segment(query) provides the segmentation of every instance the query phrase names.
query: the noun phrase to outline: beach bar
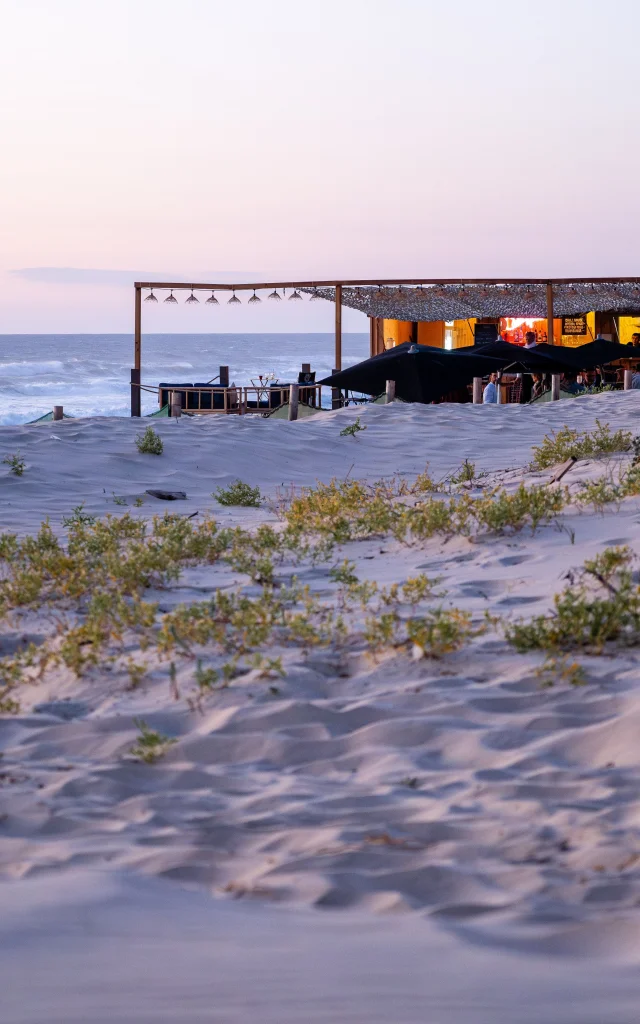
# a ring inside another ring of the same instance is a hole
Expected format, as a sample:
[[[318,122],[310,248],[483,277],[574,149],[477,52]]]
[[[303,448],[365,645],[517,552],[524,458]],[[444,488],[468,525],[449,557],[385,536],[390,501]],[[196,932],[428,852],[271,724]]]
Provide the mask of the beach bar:
[[[627,344],[640,329],[640,277],[610,278],[496,279],[403,279],[216,283],[136,282],[134,304],[134,364],[131,370],[131,416],[141,416],[141,389],[158,391],[158,385],[145,385],[142,381],[142,302],[159,302],[155,292],[168,292],[162,301],[176,303],[174,292],[189,291],[186,304],[199,302],[195,292],[211,292],[204,304],[214,308],[221,303],[215,293],[229,294],[228,303],[242,302],[237,293],[252,292],[249,303],[262,301],[257,292],[267,292],[267,299],[300,301],[305,296],[334,303],[334,370],[342,370],[342,306],[363,312],[369,319],[370,353],[371,357],[408,341],[448,350],[484,345],[500,337],[521,345],[526,331],[534,331],[537,342],[576,347],[598,337]],[[260,411],[289,401],[289,385],[279,385],[277,398],[261,387],[231,387],[222,379],[216,388],[210,385],[176,386],[184,396],[184,406],[194,413]],[[321,396],[310,383],[307,396],[310,405],[321,405]]]

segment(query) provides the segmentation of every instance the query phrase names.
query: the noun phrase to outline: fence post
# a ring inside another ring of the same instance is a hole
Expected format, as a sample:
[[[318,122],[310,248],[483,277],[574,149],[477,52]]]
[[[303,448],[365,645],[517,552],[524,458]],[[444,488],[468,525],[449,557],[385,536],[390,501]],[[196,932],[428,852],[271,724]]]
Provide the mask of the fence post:
[[[292,383],[290,387],[288,417],[289,421],[294,421],[298,419],[299,396],[299,385],[296,383]]]
[[[630,369],[624,369],[624,390],[632,390],[632,383],[633,371]]]
[[[393,402],[395,398],[395,392],[396,384],[395,380],[386,380],[386,404],[389,404]]]
[[[473,404],[482,404],[483,398],[483,382],[481,377],[473,377]]]
[[[560,374],[552,374],[551,381],[551,401],[556,401],[560,399]]]
[[[171,417],[180,417],[182,413],[182,393],[175,391],[170,391],[170,408],[169,412]]]
[[[56,421],[63,420],[64,416],[63,411],[63,406],[57,405],[53,407],[53,420]]]

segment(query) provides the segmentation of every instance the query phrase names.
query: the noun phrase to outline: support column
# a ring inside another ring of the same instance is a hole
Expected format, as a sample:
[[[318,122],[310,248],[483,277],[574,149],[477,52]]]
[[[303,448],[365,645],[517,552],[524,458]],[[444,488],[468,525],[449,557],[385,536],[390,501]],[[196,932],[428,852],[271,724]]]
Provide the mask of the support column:
[[[475,377],[473,380],[473,404],[482,404],[483,400],[483,379],[479,377]]]
[[[141,391],[140,387],[141,377],[139,369],[131,368],[131,417],[141,417]]]
[[[554,345],[554,302],[553,285],[549,282],[546,287],[547,309],[547,332],[548,336],[547,340],[550,345]]]
[[[334,360],[335,366],[338,371],[342,369],[342,285],[335,285],[335,356]]]
[[[376,356],[377,352],[376,342],[377,342],[376,334],[377,320],[373,317],[369,317],[370,333],[370,357]]]
[[[131,371],[131,417],[140,417],[141,413],[141,394],[139,385],[141,381],[141,314],[142,308],[141,303],[142,299],[140,286],[136,284],[135,289],[134,320],[134,366]]]
[[[551,381],[551,401],[555,401],[560,400],[560,374],[552,374]]]

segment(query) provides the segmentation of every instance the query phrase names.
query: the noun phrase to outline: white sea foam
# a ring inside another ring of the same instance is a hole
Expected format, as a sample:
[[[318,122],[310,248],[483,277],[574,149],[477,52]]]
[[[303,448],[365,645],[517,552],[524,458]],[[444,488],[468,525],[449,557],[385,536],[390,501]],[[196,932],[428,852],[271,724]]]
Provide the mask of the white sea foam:
[[[51,410],[53,404],[62,405],[67,413],[74,416],[128,415],[130,406],[130,370],[133,354],[133,339],[125,335],[0,336],[0,425],[27,422]],[[333,339],[331,335],[143,335],[143,382],[154,388],[162,381],[188,382],[207,381],[217,377],[220,365],[229,365],[232,381],[249,385],[258,375],[273,371],[282,380],[295,380],[302,362],[310,362],[318,377],[327,375],[332,367]],[[344,335],[344,365],[368,357],[368,338],[363,335]],[[143,412],[153,411],[158,406],[156,394],[142,391]]]

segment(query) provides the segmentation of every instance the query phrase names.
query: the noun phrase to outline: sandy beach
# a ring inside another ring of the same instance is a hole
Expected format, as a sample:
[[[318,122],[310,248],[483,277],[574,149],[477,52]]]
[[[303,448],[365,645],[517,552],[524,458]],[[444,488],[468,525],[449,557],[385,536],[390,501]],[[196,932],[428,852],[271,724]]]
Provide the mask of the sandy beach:
[[[639,692],[640,656],[634,645],[578,655],[584,685],[541,681],[542,653],[516,653],[499,623],[546,613],[572,573],[609,546],[640,546],[640,497],[599,510],[570,503],[553,522],[531,531],[431,538],[408,545],[386,536],[346,542],[325,562],[277,565],[276,580],[285,585],[294,573],[322,605],[334,608],[340,596],[330,570],[347,558],[359,579],[390,588],[422,573],[437,579],[442,605],[466,612],[484,629],[453,653],[418,659],[413,651],[279,647],[283,675],[251,668],[193,704],[194,659],[183,659],[171,680],[166,663],[150,660],[143,680],[131,687],[123,670],[99,662],[80,677],[60,665],[14,692],[20,707],[0,717],[0,956],[5,1024],[63,1021],[282,1021],[393,1020],[403,1024],[482,1024],[486,1021],[631,1024],[640,994]],[[530,407],[390,405],[325,413],[297,422],[219,416],[154,422],[165,448],[160,458],[138,453],[134,440],[146,421],[93,419],[0,428],[0,459],[18,453],[26,464],[22,477],[1,466],[0,528],[26,536],[48,518],[56,536],[78,505],[86,515],[149,518],[167,511],[255,531],[263,523],[279,528],[278,503],[283,494],[335,478],[370,482],[398,475],[411,482],[426,469],[441,481],[470,459],[484,487],[547,484],[554,470],[531,470],[532,447],[554,428],[594,429],[597,421],[640,434],[640,394],[630,391]],[[186,567],[177,581],[144,592],[161,616],[221,591],[259,592],[257,583],[223,562]],[[8,613],[0,640],[6,658],[27,638],[39,646],[55,633],[55,608],[45,605]],[[629,465],[631,454],[579,461],[563,482],[575,496],[580,484]],[[264,500],[258,509],[220,506],[212,493],[239,478],[259,488]],[[131,753],[141,721],[172,741],[156,764],[141,763]],[[187,499],[166,503],[145,493],[151,488],[185,491]],[[339,433],[358,417],[365,428],[354,437]],[[132,949],[144,951],[138,976],[132,977]],[[78,963],[71,986],[64,979],[69,958]],[[148,657],[128,637],[127,657]]]

